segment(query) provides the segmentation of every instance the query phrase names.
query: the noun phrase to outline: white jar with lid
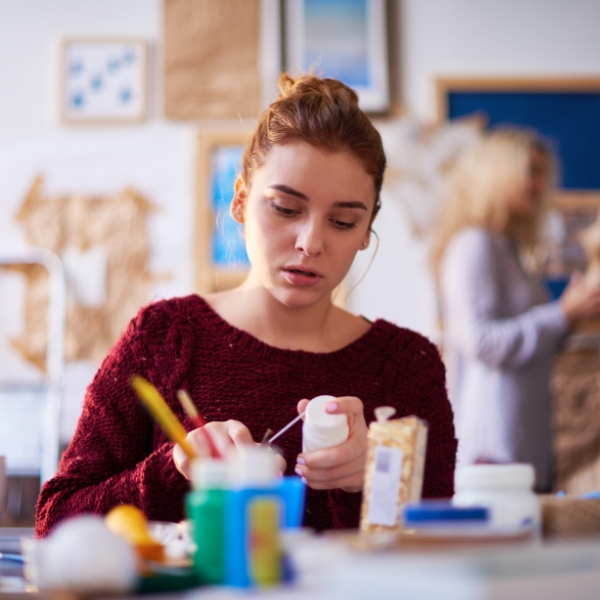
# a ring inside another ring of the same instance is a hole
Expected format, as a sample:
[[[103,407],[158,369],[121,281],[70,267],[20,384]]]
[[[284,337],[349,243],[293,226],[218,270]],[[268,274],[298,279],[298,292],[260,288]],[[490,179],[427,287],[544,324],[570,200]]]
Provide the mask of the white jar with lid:
[[[325,405],[336,400],[334,396],[326,395],[316,397],[310,401],[307,407],[303,427],[303,452],[311,452],[322,449],[333,447],[341,444],[348,438],[349,432],[348,420],[346,414],[330,414],[325,411]]]
[[[484,464],[482,465],[470,465],[457,468],[455,475],[455,494],[452,501],[455,506],[483,506],[490,510],[491,527],[503,529],[529,527],[539,530],[541,518],[539,501],[533,490],[535,478],[535,472],[533,466],[529,464]]]
[[[235,489],[242,488],[268,488],[276,486],[281,479],[277,462],[277,453],[269,448],[259,445],[255,447],[249,446],[241,448],[231,463],[229,483],[231,488]]]

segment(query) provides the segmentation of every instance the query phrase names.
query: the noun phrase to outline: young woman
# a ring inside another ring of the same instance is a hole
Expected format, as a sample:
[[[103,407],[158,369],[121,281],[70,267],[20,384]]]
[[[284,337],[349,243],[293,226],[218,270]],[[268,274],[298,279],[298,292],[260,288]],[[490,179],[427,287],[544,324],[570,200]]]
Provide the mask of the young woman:
[[[190,466],[178,446],[173,447],[142,410],[128,383],[134,373],[151,380],[190,432],[187,439],[202,453],[201,437],[177,403],[176,391],[185,388],[197,404],[222,449],[259,442],[268,427],[276,431],[302,411],[308,399],[325,393],[337,397],[326,409],[349,416],[350,438],[337,448],[301,454],[301,425],[281,437],[282,471],[300,474],[309,486],[305,524],[319,529],[353,527],[358,524],[367,442],[367,422],[374,419],[374,409],[382,404],[395,406],[398,416],[417,414],[430,423],[424,489],[425,497],[451,496],[456,447],[450,407],[445,390],[445,374],[437,349],[420,335],[378,319],[375,324],[332,305],[332,292],[345,277],[357,252],[368,247],[386,162],[379,134],[359,107],[356,94],[340,82],[308,76],[296,80],[284,75],[280,82],[281,96],[262,116],[243,158],[243,169],[236,185],[230,214],[243,225],[251,268],[246,282],[236,289],[201,298],[195,295],[158,302],[142,309],[104,362],[88,390],[77,431],[61,462],[57,476],[43,487],[37,508],[37,535],[45,536],[60,519],[79,512],[104,513],[119,503],[134,503],[151,519],[176,521],[183,518],[183,497],[189,488]]]
[[[600,287],[590,288],[576,274],[559,301],[548,302],[548,296],[540,282],[523,265],[522,258],[535,250],[539,227],[554,181],[554,158],[536,134],[526,131],[506,129],[490,133],[461,156],[450,179],[433,244],[433,263],[438,276],[445,329],[444,348],[458,440],[458,463],[495,462],[526,462],[535,465],[538,490],[551,491],[553,480],[550,374],[553,358],[573,323],[600,313]]]

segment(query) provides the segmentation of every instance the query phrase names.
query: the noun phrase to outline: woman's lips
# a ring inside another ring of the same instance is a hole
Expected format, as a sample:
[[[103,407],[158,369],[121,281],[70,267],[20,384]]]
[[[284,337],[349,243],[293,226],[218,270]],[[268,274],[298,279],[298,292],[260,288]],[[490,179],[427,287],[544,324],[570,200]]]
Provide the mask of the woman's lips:
[[[285,278],[294,285],[303,286],[313,286],[319,283],[322,279],[322,275],[313,271],[296,268],[290,267],[292,268],[284,268],[283,271]]]

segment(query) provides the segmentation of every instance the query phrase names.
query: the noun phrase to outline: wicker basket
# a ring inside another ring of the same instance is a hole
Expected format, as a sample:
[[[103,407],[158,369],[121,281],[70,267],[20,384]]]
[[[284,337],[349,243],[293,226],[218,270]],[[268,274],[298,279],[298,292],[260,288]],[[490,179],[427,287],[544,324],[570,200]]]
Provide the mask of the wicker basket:
[[[558,497],[551,495],[542,495],[540,498],[542,517],[543,536],[556,537],[600,536],[600,500],[563,497]]]

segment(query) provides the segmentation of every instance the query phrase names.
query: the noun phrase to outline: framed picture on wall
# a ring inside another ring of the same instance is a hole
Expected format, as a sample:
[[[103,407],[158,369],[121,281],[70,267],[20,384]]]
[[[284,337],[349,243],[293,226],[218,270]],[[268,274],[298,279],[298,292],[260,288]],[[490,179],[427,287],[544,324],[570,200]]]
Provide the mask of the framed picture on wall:
[[[365,111],[379,113],[387,111],[390,104],[386,12],[385,0],[284,0],[285,20],[284,33],[285,69],[294,74],[312,71],[321,76],[339,79],[355,90],[359,96],[361,106]]]
[[[233,197],[235,180],[241,171],[241,156],[251,133],[250,131],[201,134],[198,137],[196,192],[195,279],[196,290],[200,295],[234,287],[240,284],[246,276],[249,266],[243,235],[243,227],[231,218],[228,208]]]
[[[61,48],[60,112],[62,120],[67,123],[117,123],[138,122],[146,119],[147,74],[147,47],[145,41],[135,38],[68,38],[63,41]]]
[[[579,232],[595,220],[600,203],[600,78],[441,78],[436,81],[437,101],[437,115],[440,122],[477,114],[484,118],[488,127],[515,126],[535,129],[557,156],[559,165],[559,188],[554,207],[555,213],[562,218],[563,242],[548,249],[548,276],[564,280],[573,270],[585,267],[585,256],[579,242]]]
[[[560,186],[567,190],[600,190],[600,78],[442,78],[437,80],[437,114],[440,122],[478,113],[485,117],[489,127],[508,125],[532,128],[539,132],[556,154],[560,162],[561,176]]]

